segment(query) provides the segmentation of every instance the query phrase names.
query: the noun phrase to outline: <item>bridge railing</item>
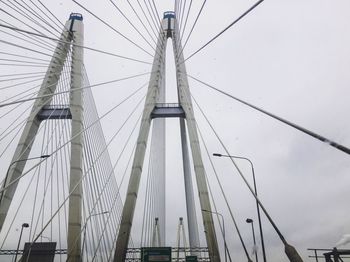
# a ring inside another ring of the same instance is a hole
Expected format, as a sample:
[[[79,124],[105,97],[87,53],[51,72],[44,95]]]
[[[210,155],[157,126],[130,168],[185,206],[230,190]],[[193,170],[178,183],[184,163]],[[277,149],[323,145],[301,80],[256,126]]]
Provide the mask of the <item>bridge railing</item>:
[[[185,262],[186,260],[186,256],[189,256],[194,252],[198,254],[197,262],[209,262],[210,260],[208,250],[209,249],[205,247],[191,248],[179,247],[181,248],[171,248],[172,260],[172,261],[181,262]],[[141,248],[128,248],[127,253],[126,260],[124,261],[129,262],[141,262]]]
[[[332,248],[334,249],[324,249],[308,248],[307,250],[312,253],[307,257],[312,258],[314,258],[316,262],[323,261],[329,262],[334,260],[335,262],[339,261],[343,261],[339,259],[349,259],[350,257],[350,250],[340,249]]]

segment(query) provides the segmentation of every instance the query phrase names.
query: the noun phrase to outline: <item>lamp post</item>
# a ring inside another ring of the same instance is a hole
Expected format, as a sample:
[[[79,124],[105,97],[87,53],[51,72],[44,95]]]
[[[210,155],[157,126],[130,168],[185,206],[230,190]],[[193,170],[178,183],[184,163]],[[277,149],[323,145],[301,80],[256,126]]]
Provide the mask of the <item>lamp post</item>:
[[[98,213],[89,215],[86,220],[84,227],[84,233],[82,247],[81,252],[83,253],[84,250],[85,245],[86,231],[86,227],[88,222],[91,218],[92,217],[100,215],[103,215],[109,213],[109,211],[105,211]],[[81,257],[83,258],[83,254],[82,255]]]
[[[254,224],[253,219],[247,218],[246,221],[248,224],[250,223],[252,227],[253,241],[254,245],[254,249],[256,260],[256,262],[258,262],[258,259],[256,247],[256,242],[255,235]]]
[[[41,158],[42,159],[50,157],[52,155],[40,155],[42,156],[35,157],[24,159],[20,159],[12,162],[9,166],[7,170],[6,175],[3,181],[2,188],[4,190],[6,186],[7,181],[9,172],[11,168],[11,166],[15,164],[15,163],[31,160],[37,159]],[[4,191],[1,192],[0,201],[0,205],[3,199]]]
[[[21,227],[21,230],[18,243],[17,247],[14,261],[16,262],[17,260],[17,258],[19,250],[21,240],[23,231],[23,228],[28,228],[29,226],[29,224],[27,223],[23,223]]]
[[[245,157],[229,155],[225,155],[217,153],[214,153],[213,156],[222,157],[227,157],[231,158],[242,159],[248,161],[251,167],[253,179],[254,188],[254,192],[256,196],[258,196],[257,192],[257,188],[256,183],[254,166],[251,160]],[[260,236],[262,249],[263,259],[264,262],[266,262],[266,256],[264,240],[262,226],[260,213],[260,209],[259,204],[257,199],[256,202],[256,206],[258,219]]]
[[[251,192],[255,198],[259,206],[262,210],[266,216],[272,226],[278,235],[284,246],[285,252],[290,262],[301,262],[303,261],[297,251],[293,246],[288,243],[275,223],[261,202],[258,198],[256,193],[253,190],[246,179],[241,171],[233,160],[234,156],[218,154],[217,153],[212,155],[217,156],[229,157],[239,173],[239,174],[244,181],[248,188]],[[226,152],[229,152],[226,150],[225,148]]]
[[[227,262],[227,247],[225,233],[225,229],[224,218],[222,214],[220,213],[208,210],[202,209],[203,212],[206,212],[219,215],[221,217],[223,225],[223,238],[224,242],[225,256],[225,262]]]

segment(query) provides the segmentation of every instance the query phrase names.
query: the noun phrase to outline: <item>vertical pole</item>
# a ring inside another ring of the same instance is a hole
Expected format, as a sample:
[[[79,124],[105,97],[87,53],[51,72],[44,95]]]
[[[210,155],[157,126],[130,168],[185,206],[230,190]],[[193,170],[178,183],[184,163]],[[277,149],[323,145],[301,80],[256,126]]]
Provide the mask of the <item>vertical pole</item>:
[[[17,258],[19,250],[21,240],[23,231],[23,227],[22,225],[19,238],[17,247],[15,255],[14,262],[17,262]]]
[[[24,128],[13,157],[11,163],[15,163],[9,168],[7,178],[2,187],[3,188],[21,176],[30,152],[41,122],[36,115],[41,111],[42,107],[51,103],[52,96],[46,96],[54,93],[61,75],[68,51],[70,45],[71,37],[69,30],[72,21],[70,19],[66,24],[60,37],[60,41],[58,42],[45,75],[45,76],[39,91],[38,96],[45,96],[47,97],[35,100],[32,110]],[[0,205],[0,231],[2,230],[8,211],[17,188],[18,182],[16,182],[2,193]]]
[[[337,249],[335,248],[334,247],[333,252],[334,262],[339,262],[340,258],[339,260],[340,257]]]
[[[256,247],[256,242],[255,233],[254,226],[254,222],[251,223],[252,228],[253,240],[254,246],[254,250],[256,261],[257,262],[258,262],[258,259]]]
[[[82,185],[81,180],[83,173],[83,107],[82,103],[83,99],[83,90],[70,93],[70,108],[72,116],[72,128],[71,137],[72,135],[71,148],[70,183],[69,185],[71,194],[69,200],[68,229],[68,256],[67,261],[74,262],[81,262],[81,232],[82,210]],[[72,21],[72,25],[71,29],[73,41],[72,52],[71,85],[71,90],[81,88],[83,84],[83,77],[82,73],[83,65],[83,50],[81,46],[83,45],[83,25],[82,20],[71,16]]]
[[[317,251],[316,249],[314,250],[316,261],[317,262],[318,262],[318,258]]]
[[[262,228],[262,224],[261,220],[260,209],[258,201],[256,199],[256,205],[258,218],[259,228],[260,235],[261,239],[262,251],[263,257],[263,261],[266,262],[266,254],[264,240]],[[254,167],[252,161],[247,158],[243,158],[247,160],[248,160],[251,166],[253,179],[254,189],[255,195],[258,196],[256,181]]]
[[[161,243],[161,239],[159,227],[159,225],[158,223],[157,229],[157,233],[158,241],[157,245],[158,247],[162,246]]]
[[[225,262],[227,262],[227,250],[228,252],[227,247],[226,236],[225,225],[223,216],[221,215],[223,223],[223,236],[224,244],[225,254],[224,252],[225,256]]]

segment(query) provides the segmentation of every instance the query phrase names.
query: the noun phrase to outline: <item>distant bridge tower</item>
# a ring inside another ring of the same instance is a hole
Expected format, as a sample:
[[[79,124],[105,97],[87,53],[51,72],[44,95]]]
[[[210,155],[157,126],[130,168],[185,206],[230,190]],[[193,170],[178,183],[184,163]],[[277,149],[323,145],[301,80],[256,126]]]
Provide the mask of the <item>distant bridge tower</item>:
[[[186,199],[189,233],[190,247],[199,247],[197,222],[195,210],[193,188],[190,173],[189,148],[187,144],[186,127],[187,126],[199,198],[200,205],[202,210],[211,210],[208,191],[199,143],[196,125],[185,66],[180,39],[178,24],[174,12],[166,12],[163,19],[153,63],[152,72],[149,84],[136,147],[127,193],[126,199],[123,210],[121,223],[118,234],[114,259],[115,262],[124,262],[128,246],[140,181],[151,123],[153,120],[153,137],[152,141],[154,148],[155,157],[159,163],[158,170],[153,170],[160,173],[156,176],[159,177],[165,188],[165,162],[164,158],[165,152],[165,123],[163,118],[170,117],[179,117],[181,136]],[[165,100],[165,60],[166,44],[168,38],[172,38],[176,66],[177,86],[179,104],[177,106],[164,104]],[[202,212],[202,217],[210,257],[212,261],[216,262],[220,261],[218,247],[212,215],[210,212]],[[164,243],[164,227],[165,221],[159,220],[161,233],[161,242]],[[158,196],[165,202],[165,193],[163,188],[163,195]],[[159,217],[166,218],[164,214]]]
[[[82,95],[83,91],[81,89],[83,81],[82,71],[83,67],[83,52],[82,48],[83,42],[83,19],[81,15],[72,13],[65,25],[52,57],[44,79],[38,94],[38,99],[36,99],[17,146],[6,177],[2,187],[3,191],[0,196],[0,230],[2,229],[18,184],[18,179],[22,174],[40,125],[42,121],[53,119],[71,119],[71,138],[70,179],[69,185],[71,194],[69,200],[68,229],[68,252],[69,256],[68,261],[75,262],[81,262],[81,237],[82,203],[82,188],[81,181],[83,169],[83,116]],[[70,90],[80,89],[70,94],[70,104],[68,108],[57,107],[51,104],[58,83],[61,76],[64,64],[70,51],[72,61]]]

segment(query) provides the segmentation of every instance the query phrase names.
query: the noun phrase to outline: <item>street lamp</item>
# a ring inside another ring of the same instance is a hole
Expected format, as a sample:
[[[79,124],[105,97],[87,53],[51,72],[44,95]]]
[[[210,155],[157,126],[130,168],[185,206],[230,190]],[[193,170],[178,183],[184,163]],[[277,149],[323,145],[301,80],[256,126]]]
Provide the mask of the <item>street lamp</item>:
[[[2,201],[3,200],[4,190],[6,187],[6,185],[8,177],[9,172],[13,164],[14,165],[16,163],[30,160],[39,159],[44,159],[49,157],[52,155],[40,155],[42,156],[35,157],[24,159],[20,159],[12,162],[9,166],[7,170],[6,175],[3,181],[2,188],[2,190],[0,198],[0,205]]]
[[[222,157],[227,157],[231,158],[242,159],[248,161],[251,167],[253,179],[254,188],[254,192],[257,198],[257,196],[258,196],[257,192],[257,188],[256,183],[254,166],[251,160],[245,157],[229,155],[223,155],[218,153],[214,153],[213,156]],[[263,257],[264,262],[266,262],[266,255],[264,241],[262,226],[260,212],[259,204],[257,199],[256,200],[256,206],[258,219],[260,236],[262,249]]]
[[[247,218],[246,221],[248,224],[250,223],[252,227],[253,241],[254,245],[254,249],[256,260],[256,262],[258,262],[258,259],[256,247],[256,242],[255,235],[254,224],[253,219]]]
[[[297,251],[293,246],[288,243],[275,223],[261,202],[258,198],[256,194],[251,187],[241,171],[233,160],[234,156],[218,154],[212,154],[215,156],[220,156],[229,157],[239,173],[241,177],[244,181],[248,188],[255,198],[259,206],[262,210],[266,216],[272,226],[278,235],[284,246],[285,252],[290,262],[301,262],[303,261]]]
[[[18,245],[17,247],[14,261],[16,262],[17,260],[17,258],[19,250],[21,240],[23,231],[23,228],[28,228],[29,226],[29,224],[27,223],[23,223],[21,227],[21,230],[19,238]]]
[[[220,213],[208,210],[202,209],[203,212],[206,212],[219,215],[221,217],[223,225],[223,238],[224,242],[225,256],[225,262],[227,262],[227,247],[225,235],[225,229],[224,218],[222,214]]]
[[[86,229],[88,221],[92,218],[91,217],[95,216],[102,215],[109,213],[109,211],[105,211],[98,213],[89,215],[86,220],[84,227],[84,233],[82,247],[82,252],[84,251],[85,243],[86,233]]]

